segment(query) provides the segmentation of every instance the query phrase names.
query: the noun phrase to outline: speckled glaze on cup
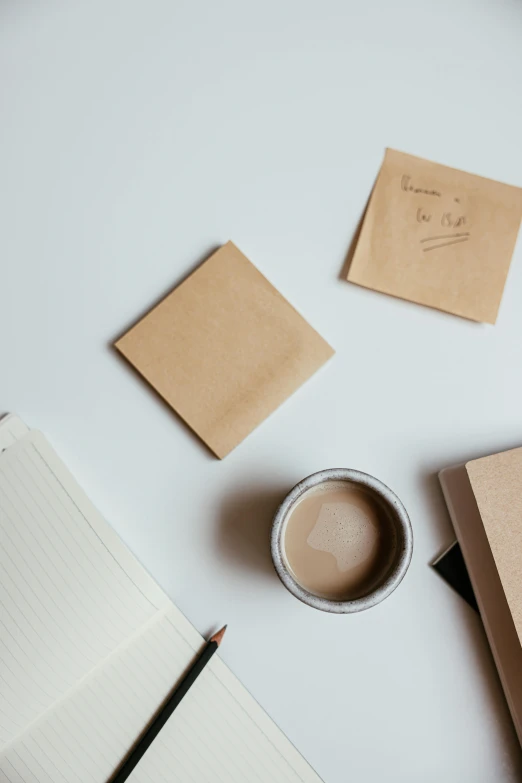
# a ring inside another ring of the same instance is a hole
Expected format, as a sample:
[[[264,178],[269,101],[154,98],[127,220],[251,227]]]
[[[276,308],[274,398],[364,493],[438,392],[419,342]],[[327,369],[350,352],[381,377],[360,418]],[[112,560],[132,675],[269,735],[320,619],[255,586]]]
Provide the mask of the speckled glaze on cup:
[[[325,611],[342,614],[358,612],[374,606],[390,595],[401,582],[410,564],[413,548],[413,535],[410,521],[405,508],[397,496],[384,484],[376,478],[356,470],[341,468],[333,468],[314,473],[301,481],[291,490],[277,510],[273,522],[271,536],[271,547],[272,557],[276,571],[283,584],[295,597],[312,607]],[[350,600],[338,601],[315,595],[304,588],[294,578],[286,561],[284,550],[284,539],[286,523],[292,510],[303,495],[318,485],[330,481],[345,481],[360,486],[383,503],[387,509],[396,534],[395,552],[390,566],[377,586],[366,594]]]

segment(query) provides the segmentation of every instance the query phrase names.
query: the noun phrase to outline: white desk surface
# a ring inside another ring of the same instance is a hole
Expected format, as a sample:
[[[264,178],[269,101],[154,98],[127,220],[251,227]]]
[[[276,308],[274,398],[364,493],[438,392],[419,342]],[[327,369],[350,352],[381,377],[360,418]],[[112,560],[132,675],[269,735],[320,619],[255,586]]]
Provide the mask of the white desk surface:
[[[522,779],[522,763],[478,618],[428,567],[428,563],[453,539],[438,485],[436,471],[464,459],[522,443],[522,244],[517,248],[496,327],[483,326],[352,286],[339,279],[343,260],[387,145],[508,183],[522,185],[521,40],[522,4],[515,0],[443,0],[427,2],[273,0],[205,2],[6,2],[0,5],[1,98],[0,405],[45,432],[98,507],[201,632],[229,622],[223,657],[328,783],[502,783]],[[113,352],[109,343],[215,246],[231,238],[338,351],[334,360],[223,461],[219,463]],[[414,561],[400,589],[380,606],[358,616],[331,616],[311,610],[288,595],[271,570],[267,540],[271,514],[279,498],[299,479],[320,468],[350,466],[376,475],[397,491],[411,514],[415,537]]]

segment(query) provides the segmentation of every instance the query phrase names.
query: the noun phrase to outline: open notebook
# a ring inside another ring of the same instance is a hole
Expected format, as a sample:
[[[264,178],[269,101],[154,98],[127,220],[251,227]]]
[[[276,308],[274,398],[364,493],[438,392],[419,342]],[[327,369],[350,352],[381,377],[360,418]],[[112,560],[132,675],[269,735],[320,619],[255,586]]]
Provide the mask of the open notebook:
[[[105,783],[201,646],[204,641],[140,565],[97,512],[41,433],[28,429],[16,416],[0,419],[0,783]],[[217,783],[319,783],[317,775],[216,654],[129,778],[135,783]]]

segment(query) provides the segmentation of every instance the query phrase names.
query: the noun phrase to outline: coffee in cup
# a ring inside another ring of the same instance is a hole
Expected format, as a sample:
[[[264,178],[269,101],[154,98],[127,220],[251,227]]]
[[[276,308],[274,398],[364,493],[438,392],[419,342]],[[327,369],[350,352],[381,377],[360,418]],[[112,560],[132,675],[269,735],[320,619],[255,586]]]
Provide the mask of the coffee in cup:
[[[283,502],[275,517],[272,536],[272,553],[276,569],[285,586],[297,597],[315,607],[336,612],[353,612],[374,605],[392,592],[402,579],[410,562],[413,542],[411,528],[407,513],[397,497],[382,483],[368,475],[347,469],[332,469],[310,476],[295,487]]]

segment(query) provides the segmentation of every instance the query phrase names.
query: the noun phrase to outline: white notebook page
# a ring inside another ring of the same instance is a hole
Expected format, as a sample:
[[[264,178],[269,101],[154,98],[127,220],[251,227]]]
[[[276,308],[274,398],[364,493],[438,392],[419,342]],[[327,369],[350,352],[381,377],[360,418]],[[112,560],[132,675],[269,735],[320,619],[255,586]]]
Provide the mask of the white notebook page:
[[[29,432],[29,428],[25,425],[19,417],[13,414],[9,414],[0,419],[0,452],[5,449],[14,444],[17,440],[21,438]]]
[[[40,433],[17,433],[20,440],[5,448],[0,428],[0,492],[0,631],[0,783],[105,783],[159,705],[190,663],[203,640],[147,574],[93,507]],[[134,783],[160,781],[248,783],[316,783],[320,779],[216,655],[130,777]]]

